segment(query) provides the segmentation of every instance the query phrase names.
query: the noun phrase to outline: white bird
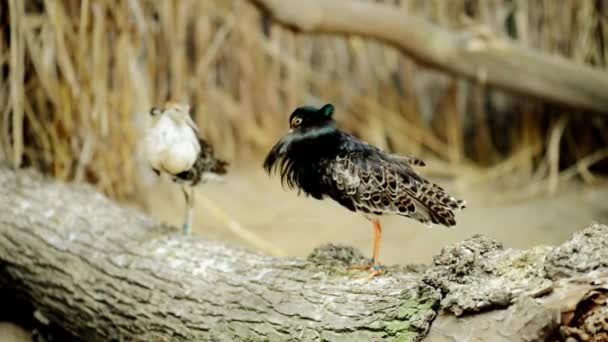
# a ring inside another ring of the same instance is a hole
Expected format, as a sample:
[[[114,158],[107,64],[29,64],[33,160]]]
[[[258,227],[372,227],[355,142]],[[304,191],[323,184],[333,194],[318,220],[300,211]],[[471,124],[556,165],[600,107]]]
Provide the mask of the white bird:
[[[189,234],[192,223],[192,208],[194,204],[194,186],[204,182],[209,178],[213,178],[226,173],[227,162],[215,158],[212,146],[198,136],[199,129],[189,114],[190,108],[188,104],[167,103],[164,109],[153,107],[150,111],[150,119],[145,140],[145,151],[147,159],[154,172],[158,175],[162,173],[166,174],[175,182],[180,184],[185,197],[186,205],[185,218],[183,228],[184,234]]]

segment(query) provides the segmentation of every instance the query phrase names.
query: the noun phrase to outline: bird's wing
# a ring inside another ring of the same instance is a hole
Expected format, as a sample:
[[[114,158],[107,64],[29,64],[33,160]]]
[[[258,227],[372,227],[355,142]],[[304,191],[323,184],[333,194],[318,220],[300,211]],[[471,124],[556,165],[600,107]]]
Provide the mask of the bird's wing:
[[[390,154],[389,157],[394,160],[400,162],[407,164],[405,165],[414,166],[418,166],[422,167],[426,166],[426,163],[422,160],[416,157],[412,156],[407,156],[394,154]]]
[[[197,162],[197,166],[202,173],[214,173],[220,175],[227,173],[228,162],[227,162],[216,157],[214,151],[213,146],[203,139],[199,137],[198,140],[201,147],[201,151]]]
[[[425,162],[417,157],[397,154],[389,154],[385,152],[381,149],[377,147],[362,141],[358,141],[358,146],[369,150],[374,153],[384,158],[398,163],[402,163],[405,168],[410,169],[411,166],[417,166],[422,167],[427,166]]]
[[[403,159],[397,160],[391,155],[369,151],[365,153],[355,151],[348,153],[343,153],[331,164],[329,171],[336,188],[343,196],[351,199],[355,208],[364,213],[370,215],[395,214],[412,218],[426,224],[435,223],[451,226],[455,224],[453,210],[462,208],[464,203],[455,199],[438,186],[423,178],[411,168],[410,163],[404,163]]]

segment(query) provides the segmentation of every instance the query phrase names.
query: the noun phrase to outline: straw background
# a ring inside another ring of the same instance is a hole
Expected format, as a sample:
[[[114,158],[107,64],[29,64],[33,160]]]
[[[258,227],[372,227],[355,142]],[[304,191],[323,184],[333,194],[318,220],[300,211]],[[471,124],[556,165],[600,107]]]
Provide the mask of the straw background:
[[[526,181],[556,179],[562,171],[570,178],[579,174],[588,183],[595,179],[592,172],[608,169],[600,160],[608,155],[608,123],[603,117],[489,89],[478,84],[424,68],[388,46],[355,37],[314,36],[294,33],[271,22],[246,1],[204,0],[157,1],[69,0],[4,0],[0,6],[0,109],[1,156],[18,166],[32,166],[63,180],[88,181],[115,199],[136,199],[138,170],[137,143],[141,137],[147,109],[171,99],[190,103],[204,136],[214,144],[219,155],[227,159],[258,167],[261,156],[286,129],[288,115],[297,105],[333,102],[337,107],[337,117],[342,127],[373,143],[396,152],[417,154],[437,160],[442,172],[456,173],[464,167],[484,170],[482,178],[491,180],[510,174]],[[489,29],[496,35],[517,39],[532,47],[605,69],[608,61],[608,2],[587,0],[395,0],[395,11],[413,12],[446,27],[458,29]]]

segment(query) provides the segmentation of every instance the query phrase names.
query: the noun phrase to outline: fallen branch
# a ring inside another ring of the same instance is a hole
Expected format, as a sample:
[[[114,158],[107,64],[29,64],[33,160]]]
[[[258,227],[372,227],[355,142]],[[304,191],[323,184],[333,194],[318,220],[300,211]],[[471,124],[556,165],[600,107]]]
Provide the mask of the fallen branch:
[[[400,49],[405,54],[421,63],[487,84],[522,94],[606,114],[608,110],[608,73],[603,70],[576,63],[561,57],[532,50],[514,41],[499,38],[486,31],[479,29],[452,31],[440,27],[421,18],[404,13],[394,6],[376,3],[351,0],[249,0],[254,4],[268,13],[280,23],[304,32],[356,35],[377,39]]]
[[[46,179],[31,171],[12,171],[0,165],[0,288],[3,294],[11,293],[31,304],[39,320],[60,326],[71,334],[85,340],[179,341],[184,340],[328,340],[366,341],[383,339],[418,340],[430,332],[433,336],[457,336],[481,328],[476,320],[495,321],[495,325],[484,325],[486,334],[499,333],[517,339],[525,334],[543,334],[557,331],[560,308],[534,304],[544,315],[522,315],[520,310],[531,310],[526,298],[548,298],[558,292],[562,282],[584,276],[588,285],[596,281],[600,271],[608,270],[608,226],[592,226],[558,248],[541,247],[525,251],[505,249],[498,242],[479,236],[444,249],[432,266],[417,269],[396,266],[388,267],[386,274],[370,282],[357,279],[345,272],[346,266],[363,262],[363,256],[352,248],[331,246],[316,249],[308,259],[270,257],[220,243],[182,235],[177,228],[161,225],[137,211],[119,206],[87,186],[69,185]],[[520,303],[508,309],[519,320],[505,321],[502,312],[513,303]]]

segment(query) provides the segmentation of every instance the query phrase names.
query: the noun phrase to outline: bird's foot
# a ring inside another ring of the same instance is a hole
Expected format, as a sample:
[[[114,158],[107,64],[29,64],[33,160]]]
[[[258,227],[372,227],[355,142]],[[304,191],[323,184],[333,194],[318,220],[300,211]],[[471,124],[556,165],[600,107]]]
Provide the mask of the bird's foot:
[[[354,270],[365,271],[370,270],[371,272],[367,277],[355,276],[353,277],[360,279],[364,278],[368,281],[381,274],[381,269],[380,265],[375,263],[374,258],[372,258],[369,264],[365,265],[357,266],[353,266],[349,267],[349,270]]]
[[[184,223],[182,227],[183,233],[185,235],[190,235],[190,224],[186,223]]]
[[[356,279],[366,279],[364,280],[368,281],[372,280],[375,277],[380,275],[382,273],[381,270],[380,265],[371,265],[370,267],[365,269],[366,270],[371,270],[371,273],[368,274],[368,276],[364,276],[356,275],[353,277]]]
[[[374,258],[371,258],[368,264],[363,265],[351,266],[347,269],[352,270],[370,270],[373,268],[374,262]]]
[[[372,280],[375,277],[380,275],[381,273],[380,265],[373,265],[372,267],[372,271],[366,279],[368,281]]]

